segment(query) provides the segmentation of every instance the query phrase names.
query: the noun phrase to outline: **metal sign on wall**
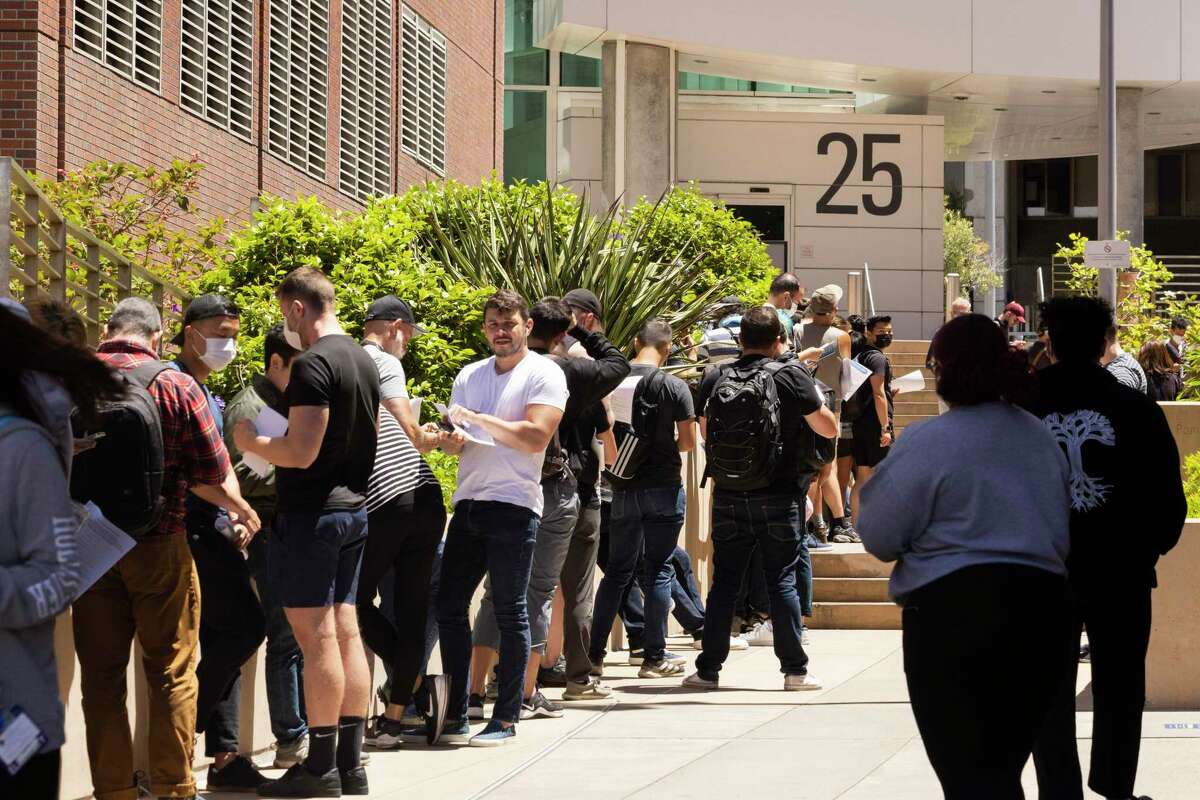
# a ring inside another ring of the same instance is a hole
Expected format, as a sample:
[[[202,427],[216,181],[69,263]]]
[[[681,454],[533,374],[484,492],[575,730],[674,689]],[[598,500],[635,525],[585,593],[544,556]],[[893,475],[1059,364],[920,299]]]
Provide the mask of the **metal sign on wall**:
[[[1109,240],[1086,241],[1084,255],[1085,265],[1092,268],[1121,270],[1130,268],[1131,262],[1131,247],[1129,241]]]
[[[869,266],[877,312],[892,314],[900,337],[930,336],[943,317],[943,126],[941,117],[916,116],[713,111],[698,109],[680,112],[677,137],[679,177],[707,184],[772,184],[788,194],[790,268],[809,291],[829,282],[845,286],[846,272]]]

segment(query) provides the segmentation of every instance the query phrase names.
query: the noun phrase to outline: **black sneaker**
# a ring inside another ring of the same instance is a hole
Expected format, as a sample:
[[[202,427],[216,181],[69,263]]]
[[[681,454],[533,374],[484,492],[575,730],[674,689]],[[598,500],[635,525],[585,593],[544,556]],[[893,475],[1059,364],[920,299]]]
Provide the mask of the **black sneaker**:
[[[219,769],[214,765],[210,766],[208,771],[207,786],[207,791],[240,792],[253,792],[268,780],[249,759],[244,756],[239,755]]]
[[[1080,645],[1078,661],[1082,663],[1091,663],[1091,658],[1090,645]]]
[[[848,519],[844,524],[834,525],[828,538],[828,542],[837,543],[861,543],[861,539],[851,523]]]
[[[392,720],[380,715],[375,720],[364,739],[364,742],[379,749],[395,749],[402,743],[401,734],[407,726],[401,721]]]
[[[369,795],[368,781],[366,772],[361,766],[347,771],[340,772],[341,790],[343,796],[365,796]]]
[[[520,720],[529,719],[537,717],[559,718],[563,716],[564,710],[562,706],[548,700],[540,691],[536,691],[532,697],[524,701],[520,713]]]
[[[258,796],[269,798],[337,798],[343,794],[339,772],[335,767],[322,775],[312,775],[302,762],[289,768],[280,779],[264,781],[257,789]]]
[[[474,720],[482,720],[485,718],[484,705],[484,699],[482,695],[478,694],[471,694],[468,699],[467,718]]]
[[[557,688],[562,688],[566,686],[567,679],[565,658],[560,657],[554,666],[550,668],[539,667],[537,681],[538,685],[542,687]]]

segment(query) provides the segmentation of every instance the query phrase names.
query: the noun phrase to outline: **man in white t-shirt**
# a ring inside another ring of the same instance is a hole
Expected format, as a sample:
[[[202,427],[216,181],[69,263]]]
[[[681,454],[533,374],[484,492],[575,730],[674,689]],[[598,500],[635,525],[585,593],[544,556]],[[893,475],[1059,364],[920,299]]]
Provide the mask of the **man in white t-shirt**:
[[[461,453],[453,515],[445,542],[437,605],[444,671],[452,678],[442,726],[435,720],[428,740],[484,746],[502,745],[515,735],[522,704],[524,679],[531,643],[526,597],[543,500],[541,484],[543,458],[565,410],[568,391],[563,370],[550,359],[529,350],[527,340],[533,325],[527,304],[519,295],[502,289],[486,301],[483,331],[495,356],[466,366],[454,381],[448,415],[456,430],[441,434],[441,448],[448,453]],[[467,715],[469,670],[472,640],[468,615],[470,602],[486,571],[489,578],[500,636],[497,697],[491,720],[481,733],[470,738]]]

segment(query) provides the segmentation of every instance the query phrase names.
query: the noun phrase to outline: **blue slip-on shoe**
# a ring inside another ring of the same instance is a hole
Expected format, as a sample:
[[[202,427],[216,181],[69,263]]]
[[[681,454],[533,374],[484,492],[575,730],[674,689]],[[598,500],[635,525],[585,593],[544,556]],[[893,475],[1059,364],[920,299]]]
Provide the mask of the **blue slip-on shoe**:
[[[516,736],[516,725],[511,725],[507,727],[497,720],[491,720],[482,732],[470,738],[469,746],[484,747],[492,747],[505,745]]]

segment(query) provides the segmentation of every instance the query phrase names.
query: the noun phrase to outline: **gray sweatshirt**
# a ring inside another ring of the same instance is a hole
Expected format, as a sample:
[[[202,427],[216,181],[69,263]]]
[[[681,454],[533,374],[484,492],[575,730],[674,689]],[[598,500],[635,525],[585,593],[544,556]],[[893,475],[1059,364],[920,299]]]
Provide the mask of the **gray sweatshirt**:
[[[1037,418],[1006,403],[998,402],[955,408],[941,416],[909,426],[863,488],[858,529],[868,551],[883,561],[897,561],[888,586],[891,597],[900,604],[913,590],[967,566],[994,563],[1027,565],[1065,576],[1069,541],[1069,466],[1060,446]]]
[[[44,426],[15,415],[0,405],[0,708],[20,704],[48,738],[43,753],[60,748],[64,741],[63,707],[60,701],[54,647],[55,617],[75,599],[78,587],[75,535],[79,522],[69,496],[66,470],[61,450]]]

